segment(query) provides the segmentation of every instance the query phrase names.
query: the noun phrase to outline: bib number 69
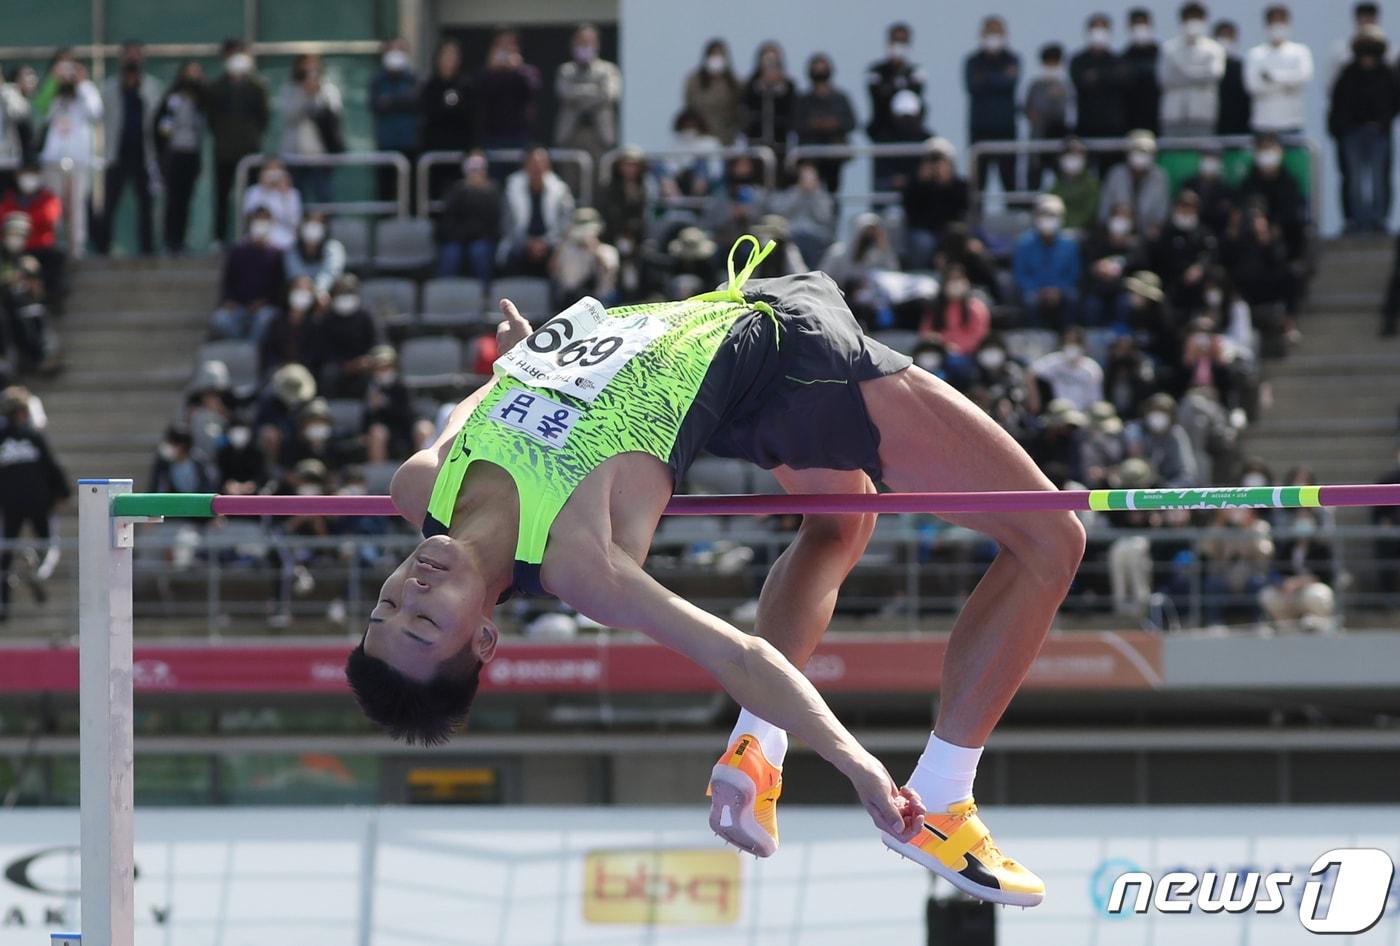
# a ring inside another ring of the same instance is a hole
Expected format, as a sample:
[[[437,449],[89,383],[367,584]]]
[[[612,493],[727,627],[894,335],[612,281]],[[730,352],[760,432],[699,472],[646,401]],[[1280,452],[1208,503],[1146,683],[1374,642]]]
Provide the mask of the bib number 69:
[[[590,367],[601,363],[617,351],[623,345],[623,338],[616,336],[609,336],[599,339],[580,339],[564,347],[557,355],[557,364],[561,367],[569,366],[576,362],[582,367]]]

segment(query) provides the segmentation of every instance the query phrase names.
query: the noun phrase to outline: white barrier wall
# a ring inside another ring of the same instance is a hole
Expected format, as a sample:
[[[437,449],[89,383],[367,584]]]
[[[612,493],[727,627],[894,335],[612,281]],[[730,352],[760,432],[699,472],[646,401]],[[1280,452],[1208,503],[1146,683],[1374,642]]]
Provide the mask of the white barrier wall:
[[[169,809],[138,812],[136,903],[140,946],[264,946],[294,942],[324,946],[424,946],[428,944],[608,944],[763,944],[923,946],[927,875],[884,851],[861,811],[789,807],[783,814],[783,849],[764,863],[723,849],[705,828],[703,807],[683,809],[416,808],[412,809]],[[1297,910],[1313,861],[1335,847],[1379,848],[1400,861],[1400,807],[1313,808],[1012,808],[985,813],[1011,852],[1045,876],[1050,896],[1038,909],[996,911],[1000,946],[1056,944],[1238,946],[1324,943],[1301,926]],[[0,946],[44,944],[47,932],[77,927],[77,814],[68,810],[13,810],[0,813]],[[1107,916],[1103,910],[1114,876],[1137,868],[1159,875],[1170,870],[1292,872],[1283,909],[1273,915],[1204,913]],[[1384,916],[1369,932],[1345,939],[1374,946],[1400,945],[1400,882],[1392,882]],[[1326,882],[1319,915],[1326,909],[1333,884]]]

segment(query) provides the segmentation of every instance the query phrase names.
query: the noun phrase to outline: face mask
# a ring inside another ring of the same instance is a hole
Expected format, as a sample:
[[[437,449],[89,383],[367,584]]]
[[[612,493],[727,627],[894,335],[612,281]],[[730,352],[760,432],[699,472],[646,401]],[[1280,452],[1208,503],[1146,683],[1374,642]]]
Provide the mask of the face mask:
[[[910,53],[910,47],[908,43],[890,43],[888,47],[888,57],[895,60],[906,61]]]
[[[1111,43],[1111,33],[1107,28],[1097,27],[1088,31],[1088,40],[1091,45],[1098,48],[1105,48]]]
[[[36,192],[39,187],[40,181],[38,175],[32,174],[20,174],[17,180],[18,188],[22,193],[29,194]]]
[[[760,60],[760,67],[766,70],[771,70],[780,69],[782,65],[780,57],[773,53],[767,53],[762,56]]]
[[[1061,221],[1057,216],[1049,215],[1036,216],[1035,225],[1038,231],[1043,235],[1052,235],[1058,232],[1061,225]]]
[[[1205,156],[1200,159],[1198,169],[1201,176],[1207,178],[1217,178],[1222,170],[1221,160],[1217,157],[1213,156]]]
[[[320,242],[325,237],[325,228],[323,224],[316,222],[312,222],[304,225],[301,229],[301,235],[304,241],[315,244]]]
[[[251,71],[252,67],[252,62],[251,57],[244,53],[238,53],[228,58],[226,65],[227,71],[231,74],[237,76],[245,75]]]
[[[304,435],[307,440],[314,442],[322,442],[328,439],[332,431],[332,427],[328,424],[319,422],[307,425],[304,429]]]
[[[338,315],[347,316],[352,315],[359,310],[359,300],[358,296],[351,294],[344,294],[335,297],[332,302],[333,309]]]
[[[1042,76],[1051,80],[1063,80],[1065,73],[1064,69],[1061,64],[1042,63]]]
[[[1149,152],[1141,151],[1131,151],[1128,157],[1128,162],[1131,167],[1136,170],[1145,170],[1153,164],[1153,156]]]
[[[916,362],[920,368],[931,373],[935,373],[941,369],[943,362],[943,357],[941,353],[931,351],[921,353],[916,357]]]
[[[1075,176],[1081,173],[1085,167],[1085,157],[1077,153],[1072,153],[1061,156],[1059,164],[1061,169],[1066,175]]]
[[[322,489],[319,485],[313,484],[304,484],[297,487],[297,495],[306,496],[312,496],[321,495]]]
[[[162,442],[158,448],[158,453],[161,459],[167,463],[174,462],[178,455],[178,450],[176,446],[168,442]]]
[[[576,61],[583,63],[590,63],[597,58],[597,51],[596,47],[589,45],[577,45],[573,47],[573,55]]]
[[[1301,517],[1294,520],[1294,532],[1301,538],[1310,537],[1316,533],[1317,529],[1317,525],[1316,521],[1310,518]]]
[[[242,450],[247,447],[251,440],[251,432],[249,428],[245,427],[234,427],[227,430],[227,435],[230,446],[236,450]]]
[[[958,299],[965,297],[970,289],[970,285],[967,280],[957,279],[948,282],[945,287],[945,293],[949,298]]]
[[[1127,236],[1131,233],[1133,224],[1130,218],[1116,216],[1110,218],[1108,222],[1108,229],[1110,234],[1119,238]]]
[[[311,290],[305,289],[295,289],[289,295],[289,305],[294,310],[300,311],[308,309],[312,305],[313,299],[313,294]]]
[[[1186,213],[1176,212],[1172,214],[1173,225],[1177,228],[1184,231],[1191,231],[1195,229],[1198,223],[1198,218],[1196,214],[1192,213]]]
[[[1281,151],[1274,149],[1266,149],[1256,153],[1255,158],[1255,163],[1260,167],[1266,170],[1272,170],[1278,168],[1282,160],[1282,155]]]
[[[1158,434],[1166,432],[1170,426],[1171,422],[1170,416],[1163,412],[1155,411],[1149,413],[1146,417],[1146,425],[1151,432]]]
[[[249,227],[249,232],[251,237],[256,240],[264,240],[271,234],[272,228],[272,224],[266,220],[256,220],[251,223]]]
[[[987,34],[982,39],[982,48],[989,53],[997,53],[1003,50],[1006,44],[1006,39],[1004,35],[1000,34]]]
[[[1076,361],[1083,356],[1083,349],[1080,345],[1071,343],[1063,346],[1062,351],[1068,360]]]
[[[374,372],[374,379],[376,383],[382,386],[388,386],[393,384],[397,379],[397,372],[392,369],[387,369]]]
[[[1144,44],[1151,43],[1154,39],[1154,32],[1153,27],[1149,24],[1136,24],[1131,27],[1130,32],[1133,42],[1139,44]]]
[[[407,53],[401,50],[394,49],[385,53],[382,60],[385,69],[392,72],[403,71],[409,66],[409,58]]]
[[[706,58],[705,65],[706,71],[712,75],[717,75],[722,74],[728,69],[728,61],[723,55],[713,54]]]
[[[1263,487],[1268,485],[1268,480],[1262,473],[1256,472],[1250,472],[1243,476],[1241,482],[1244,487],[1251,488],[1256,488]]]
[[[1198,38],[1204,35],[1206,27],[1205,21],[1198,19],[1190,19],[1183,22],[1182,26],[1183,34],[1189,38],[1194,39]]]
[[[977,358],[980,365],[988,370],[996,370],[1004,364],[1006,357],[1005,352],[998,348],[984,348],[978,354]]]
[[[5,249],[12,254],[19,254],[24,248],[27,241],[26,237],[22,236],[6,236],[3,240]]]
[[[1204,301],[1208,307],[1217,308],[1223,303],[1223,292],[1219,289],[1214,288],[1205,290],[1203,295]]]
[[[1275,23],[1268,26],[1268,34],[1271,40],[1277,43],[1282,43],[1288,40],[1291,35],[1291,29],[1289,25],[1284,23]]]

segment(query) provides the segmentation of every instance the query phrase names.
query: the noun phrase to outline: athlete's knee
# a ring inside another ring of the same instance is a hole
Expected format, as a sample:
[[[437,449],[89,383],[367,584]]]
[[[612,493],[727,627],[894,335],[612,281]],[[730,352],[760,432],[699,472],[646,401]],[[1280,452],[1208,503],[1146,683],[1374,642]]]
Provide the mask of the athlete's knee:
[[[858,514],[810,515],[804,517],[800,531],[803,541],[835,551],[846,551],[855,561],[862,555],[874,531],[878,517],[876,513],[862,513]]]
[[[1020,560],[1033,577],[1048,587],[1065,592],[1073,581],[1083,557],[1086,544],[1086,532],[1078,517],[1073,512],[1062,512],[1027,515],[1013,535],[1001,540],[1001,544]]]

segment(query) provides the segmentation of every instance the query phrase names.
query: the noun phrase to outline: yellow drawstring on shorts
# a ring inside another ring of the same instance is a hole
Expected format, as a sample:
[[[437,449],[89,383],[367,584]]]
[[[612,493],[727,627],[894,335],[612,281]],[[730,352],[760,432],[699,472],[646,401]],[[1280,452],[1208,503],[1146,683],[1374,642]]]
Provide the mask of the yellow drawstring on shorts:
[[[761,246],[758,238],[748,233],[739,237],[732,246],[727,261],[728,281],[725,288],[692,296],[688,301],[729,302],[745,306],[764,313],[773,321],[775,332],[775,346],[780,347],[780,326],[775,313],[770,305],[760,300],[750,301],[745,299],[741,290],[756,269],[776,247],[775,241],[771,240]],[[735,274],[735,258],[739,249],[746,243],[752,244],[746,264]]]

